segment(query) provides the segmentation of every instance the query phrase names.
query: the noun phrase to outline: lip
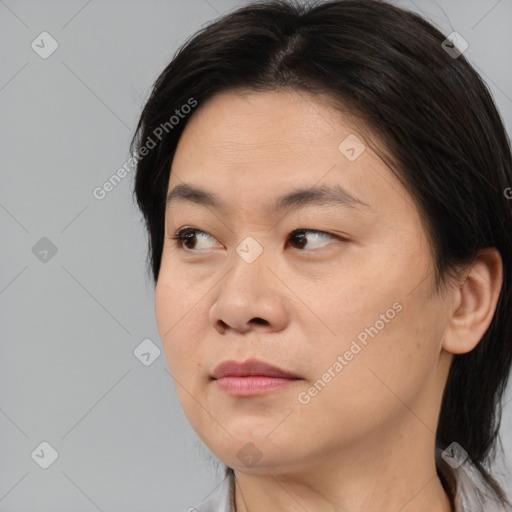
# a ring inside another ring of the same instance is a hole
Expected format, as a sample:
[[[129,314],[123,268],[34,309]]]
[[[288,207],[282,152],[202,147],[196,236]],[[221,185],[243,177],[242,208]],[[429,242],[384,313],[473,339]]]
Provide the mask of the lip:
[[[280,368],[260,360],[254,359],[250,359],[241,363],[233,360],[228,360],[221,363],[215,367],[212,376],[215,379],[219,379],[227,377],[244,377],[259,376],[279,378],[290,379],[299,379],[300,377]]]
[[[218,365],[213,372],[212,379],[219,388],[231,395],[238,396],[248,396],[261,394],[265,393],[286,387],[301,379],[301,378],[287,371],[260,360],[254,359],[250,359],[242,363],[232,360],[226,361]]]

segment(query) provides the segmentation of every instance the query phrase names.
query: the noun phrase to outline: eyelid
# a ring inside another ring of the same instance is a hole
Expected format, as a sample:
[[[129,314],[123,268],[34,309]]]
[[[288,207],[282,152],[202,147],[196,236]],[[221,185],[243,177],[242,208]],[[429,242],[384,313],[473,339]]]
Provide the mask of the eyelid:
[[[176,241],[178,248],[192,252],[198,252],[193,249],[188,249],[184,247],[182,243],[186,238],[186,233],[189,232],[195,235],[202,234],[210,237],[214,239],[216,238],[212,235],[198,228],[195,228],[191,226],[185,226],[178,229],[175,233],[173,237],[170,237],[171,239]]]

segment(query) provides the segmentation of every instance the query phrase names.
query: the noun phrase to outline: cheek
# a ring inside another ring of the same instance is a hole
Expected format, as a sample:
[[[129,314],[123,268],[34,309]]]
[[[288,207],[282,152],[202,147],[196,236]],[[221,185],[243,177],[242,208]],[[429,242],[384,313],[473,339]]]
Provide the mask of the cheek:
[[[158,329],[170,373],[173,378],[175,389],[183,410],[191,423],[194,425],[198,422],[202,412],[194,398],[199,399],[202,395],[202,381],[197,377],[203,373],[201,365],[201,344],[199,336],[194,327],[200,325],[199,315],[204,317],[205,312],[200,309],[202,303],[196,304],[197,300],[185,303],[184,299],[189,299],[190,291],[188,294],[181,290],[178,283],[172,281],[172,286],[168,284],[162,273],[155,290],[155,310]]]
[[[325,438],[338,439],[341,431],[346,442],[354,441],[385,425],[393,426],[399,416],[410,414],[409,410],[416,410],[433,384],[438,350],[435,334],[427,328],[430,323],[422,324],[416,315],[407,316],[405,307],[373,337],[369,335],[364,345],[356,336],[350,336],[330,346],[328,350],[316,350],[310,359],[315,362],[311,380],[302,390],[302,404],[309,397],[309,404],[296,406],[303,428],[313,436],[323,431]],[[338,360],[341,355],[343,363]]]
[[[318,344],[318,336],[313,336],[313,328],[309,334],[314,371],[310,385],[318,384],[319,391],[311,390],[318,395],[311,399],[311,407],[327,408],[333,410],[335,418],[343,418],[349,422],[347,414],[350,410],[350,417],[357,420],[369,415],[371,422],[380,421],[403,410],[405,404],[412,404],[418,401],[434,381],[445,323],[444,305],[440,299],[430,296],[427,281],[410,294],[417,279],[414,272],[394,271],[388,267],[387,276],[373,276],[358,285],[353,277],[330,285],[323,297],[315,295],[325,306],[319,309],[321,317],[335,333]]]
[[[194,308],[194,302],[189,303],[187,294],[180,288],[179,283],[172,281],[172,287],[164,274],[161,274],[157,283],[155,294],[155,313],[158,330],[171,373],[181,382],[187,375],[191,375],[190,367],[196,359],[194,355],[194,349],[196,345],[191,327],[197,324],[197,319],[193,319],[197,314],[197,308]]]
[[[377,410],[404,408],[404,404],[412,405],[417,402],[434,382],[442,337],[443,322],[435,303],[428,303],[421,300],[401,300],[402,310],[376,333],[372,328],[373,336],[368,336],[366,345],[357,356],[358,363],[353,365],[352,379],[357,390],[365,396],[367,403],[374,405]],[[374,321],[373,327],[378,329],[382,324]]]

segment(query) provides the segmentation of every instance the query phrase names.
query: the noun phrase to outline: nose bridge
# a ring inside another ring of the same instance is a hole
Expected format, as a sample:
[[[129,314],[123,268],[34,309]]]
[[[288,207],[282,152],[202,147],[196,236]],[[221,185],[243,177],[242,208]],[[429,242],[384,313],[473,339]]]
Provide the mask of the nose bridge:
[[[226,326],[244,332],[251,328],[262,329],[281,330],[286,323],[287,314],[282,295],[279,291],[279,280],[276,280],[267,266],[271,266],[269,249],[265,249],[255,238],[248,236],[237,245],[232,256],[232,266],[222,281],[210,310],[210,322],[222,333]],[[259,320],[255,324],[250,321]],[[264,319],[264,325],[259,321]]]
[[[270,251],[268,247],[264,248],[262,244],[252,236],[246,236],[235,248],[233,256],[233,267],[231,273],[230,279],[243,289],[245,288],[244,282],[250,281],[250,287],[262,285],[266,282],[265,274],[269,270],[265,268],[269,264],[268,258]]]
[[[265,260],[264,252],[266,257],[269,251],[268,244],[265,250],[263,246],[262,236],[258,237],[260,241],[252,236],[246,236],[236,247],[235,251],[239,258],[249,265],[253,264],[259,260]]]

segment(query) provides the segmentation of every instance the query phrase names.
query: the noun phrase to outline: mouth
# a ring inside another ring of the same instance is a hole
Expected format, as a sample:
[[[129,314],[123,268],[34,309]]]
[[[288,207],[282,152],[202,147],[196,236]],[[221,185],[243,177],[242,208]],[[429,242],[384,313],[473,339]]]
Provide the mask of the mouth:
[[[211,377],[216,386],[223,391],[231,395],[238,396],[248,396],[261,394],[285,388],[302,380],[299,376],[295,375],[290,372],[256,359],[251,359],[241,363],[231,360],[222,363],[216,367]]]

